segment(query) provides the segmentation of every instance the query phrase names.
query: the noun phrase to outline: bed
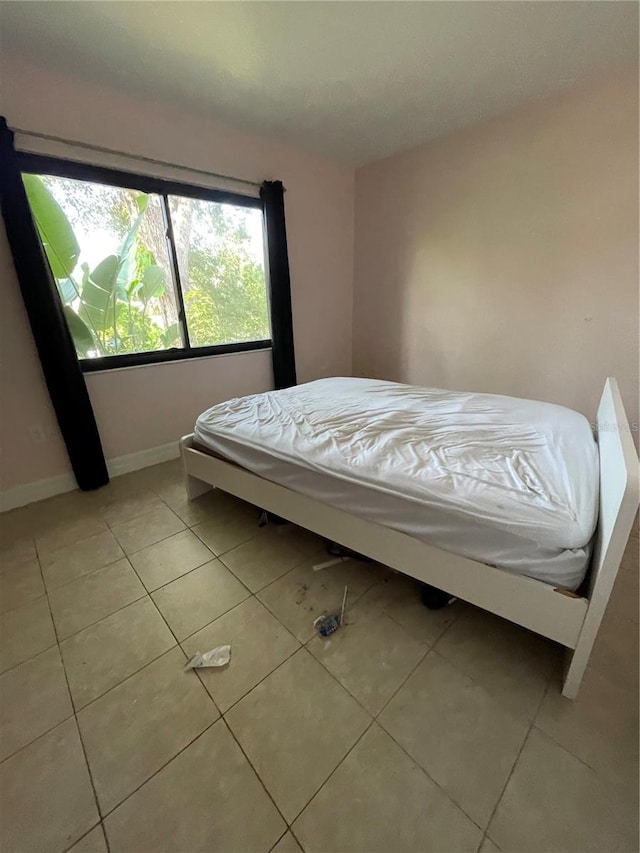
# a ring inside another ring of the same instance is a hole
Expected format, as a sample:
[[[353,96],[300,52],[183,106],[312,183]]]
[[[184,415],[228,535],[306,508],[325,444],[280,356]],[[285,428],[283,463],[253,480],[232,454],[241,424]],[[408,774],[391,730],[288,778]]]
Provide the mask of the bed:
[[[610,594],[638,504],[638,462],[617,385],[612,378],[606,382],[597,416],[596,445],[590,423],[581,415],[561,406],[495,395],[458,393],[366,379],[334,378],[228,401],[208,410],[198,418],[194,433],[180,441],[188,495],[193,499],[213,485],[391,567],[557,641],[569,649],[563,694],[575,697]]]

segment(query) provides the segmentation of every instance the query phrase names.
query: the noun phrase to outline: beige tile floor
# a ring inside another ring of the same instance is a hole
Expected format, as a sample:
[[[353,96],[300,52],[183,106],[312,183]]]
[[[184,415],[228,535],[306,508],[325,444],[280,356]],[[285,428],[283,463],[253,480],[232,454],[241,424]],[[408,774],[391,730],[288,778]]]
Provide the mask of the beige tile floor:
[[[321,541],[296,527],[258,529],[256,508],[217,492],[186,502],[177,462],[122,476],[97,493],[63,495],[2,516],[2,560],[0,570],[0,849],[5,853],[40,851],[167,853],[272,851],[458,853],[578,853],[638,850],[638,539],[633,535],[580,696],[573,704],[559,696],[561,650],[553,644],[460,602],[440,612],[424,610],[414,582],[374,564],[349,562],[315,573],[311,566],[326,558]],[[327,641],[314,636],[313,618],[340,603],[345,582],[351,590],[347,626]],[[230,666],[219,671],[183,672],[186,656],[228,642],[233,646]]]

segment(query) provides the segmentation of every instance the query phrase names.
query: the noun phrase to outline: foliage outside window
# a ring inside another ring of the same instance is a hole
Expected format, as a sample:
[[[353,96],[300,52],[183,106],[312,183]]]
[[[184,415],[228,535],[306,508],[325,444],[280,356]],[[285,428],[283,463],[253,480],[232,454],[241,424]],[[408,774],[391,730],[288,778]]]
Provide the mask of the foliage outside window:
[[[54,277],[78,357],[83,360],[171,350],[193,350],[256,341],[267,341],[270,336],[263,253],[262,212],[257,208],[199,198],[141,192],[135,189],[57,176],[24,173],[23,178],[31,210]]]

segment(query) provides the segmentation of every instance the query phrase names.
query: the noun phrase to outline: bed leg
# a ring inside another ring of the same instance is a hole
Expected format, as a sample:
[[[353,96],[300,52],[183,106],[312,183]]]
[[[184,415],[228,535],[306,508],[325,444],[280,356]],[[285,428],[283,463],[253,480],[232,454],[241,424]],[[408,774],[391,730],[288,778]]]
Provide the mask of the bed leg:
[[[190,436],[185,436],[180,441],[180,448],[183,465],[183,474],[185,489],[189,500],[193,500],[203,494],[213,489],[212,485],[191,475],[187,472],[186,453],[190,446]]]
[[[185,472],[184,477],[185,487],[188,499],[193,500],[203,494],[204,494],[214,488],[208,483],[192,476]]]
[[[566,652],[565,665],[562,690],[562,694],[565,698],[573,700],[577,697],[586,668],[590,656],[593,643],[586,643],[581,646],[580,641],[575,649],[568,649]],[[588,644],[588,648],[584,647]]]

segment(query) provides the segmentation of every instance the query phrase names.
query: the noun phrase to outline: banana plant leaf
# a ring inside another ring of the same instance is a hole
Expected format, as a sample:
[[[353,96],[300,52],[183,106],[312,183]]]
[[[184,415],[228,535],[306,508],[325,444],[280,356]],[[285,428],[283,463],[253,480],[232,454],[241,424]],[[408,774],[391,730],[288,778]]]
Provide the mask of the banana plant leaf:
[[[79,315],[93,328],[104,333],[113,332],[116,318],[115,301],[119,298],[125,300],[130,299],[131,282],[128,270],[135,274],[135,251],[136,237],[144,216],[148,204],[149,196],[142,194],[135,199],[139,213],[124,240],[118,255],[112,254],[103,259],[89,275],[83,264],[84,272]]]
[[[70,277],[77,264],[80,253],[80,248],[72,228],[64,212],[39,176],[31,174],[23,174],[23,180],[31,211],[34,218],[53,274],[56,279],[66,279]]]
[[[172,323],[162,334],[163,347],[168,348],[181,343],[181,331],[179,323]]]
[[[113,326],[113,307],[114,291],[120,265],[118,255],[109,255],[101,261],[89,275],[88,265],[83,264],[83,276],[79,316],[90,327],[103,332]]]
[[[146,304],[152,298],[160,295],[164,292],[165,284],[165,272],[159,265],[152,265],[145,268],[140,286],[136,292],[136,296]]]
[[[80,247],[73,230],[63,210],[41,178],[36,175],[24,174],[23,178],[31,209],[60,294],[66,319],[79,355],[85,357],[93,352],[112,347],[117,351],[120,345],[116,329],[119,301],[130,303],[132,298],[138,299],[146,306],[150,299],[163,293],[165,286],[165,273],[156,263],[145,267],[140,276],[137,266],[137,236],[149,204],[149,196],[141,192],[135,199],[137,215],[125,237],[118,253],[106,256],[91,272],[86,262],[81,265],[82,274],[80,283],[72,276],[80,255]],[[75,300],[79,300],[76,313],[72,307]],[[174,339],[180,332],[176,329]]]
[[[136,237],[149,203],[149,196],[141,192],[136,198],[135,201],[138,211],[138,215],[124,240],[119,254],[120,264],[117,276],[117,281],[118,291],[121,298],[126,299],[127,297],[126,289],[130,282],[136,278]]]
[[[70,306],[64,305],[63,310],[68,327],[71,334],[77,351],[80,356],[87,357],[90,353],[90,351],[95,350],[96,346],[93,336],[90,330],[80,317],[76,314]]]

